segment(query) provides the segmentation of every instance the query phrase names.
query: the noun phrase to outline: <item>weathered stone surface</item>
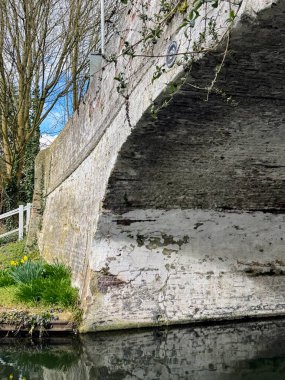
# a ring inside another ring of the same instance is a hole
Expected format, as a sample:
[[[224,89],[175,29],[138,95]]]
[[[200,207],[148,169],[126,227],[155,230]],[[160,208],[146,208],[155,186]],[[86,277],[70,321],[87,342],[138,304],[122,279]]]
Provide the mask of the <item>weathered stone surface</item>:
[[[277,315],[285,312],[284,201],[285,197],[284,176],[285,159],[284,138],[285,81],[284,77],[285,49],[285,2],[269,0],[244,0],[239,9],[231,39],[228,57],[217,84],[227,95],[212,94],[206,103],[205,94],[192,87],[193,79],[202,85],[212,80],[215,66],[221,62],[222,48],[205,55],[196,62],[187,83],[160,113],[156,121],[151,119],[148,109],[153,99],[158,103],[163,101],[167,84],[184,74],[182,66],[177,67],[150,85],[155,66],[164,58],[133,61],[128,68],[134,79],[130,85],[129,116],[123,100],[117,93],[113,77],[122,67],[108,65],[102,73],[102,81],[96,78],[78,112],[45,155],[43,191],[35,191],[36,205],[46,203],[41,228],[37,233],[41,252],[49,261],[55,256],[72,267],[74,285],[79,286],[84,313],[83,331],[123,328],[137,326],[263,315]],[[174,19],[165,32],[165,38],[156,47],[154,53],[164,53],[169,41],[178,40],[182,50],[189,43],[182,32],[177,32],[178,19]],[[227,2],[223,2],[221,8],[212,11],[220,34],[224,33],[228,13]],[[125,36],[130,42],[135,40],[139,20],[129,13],[121,23],[131,26]],[[190,45],[196,42],[204,24],[200,21],[195,27]],[[112,52],[122,48],[121,41],[114,39],[108,49]],[[34,218],[33,235],[38,220]],[[155,8],[158,3],[152,2],[151,7]],[[38,196],[43,193],[45,202]]]
[[[31,218],[29,226],[29,236],[27,246],[30,250],[37,246],[38,240],[40,237],[40,231],[42,227],[43,215],[44,212],[46,199],[45,198],[49,177],[50,161],[50,151],[47,149],[41,151],[36,158],[35,163],[35,178],[33,200],[33,205],[31,214]]]
[[[131,211],[122,215],[107,213],[101,216],[96,235],[93,254],[90,258],[90,269],[97,275],[93,280],[93,287],[87,299],[87,310],[83,328],[87,330],[92,330],[108,328],[165,324],[214,319],[231,319],[251,315],[268,316],[284,313],[285,301],[284,289],[285,285],[284,228],[285,216],[267,213],[221,212],[198,210],[156,210],[151,209]],[[108,288],[102,289],[101,284],[104,279],[109,280],[110,274],[115,279]]]

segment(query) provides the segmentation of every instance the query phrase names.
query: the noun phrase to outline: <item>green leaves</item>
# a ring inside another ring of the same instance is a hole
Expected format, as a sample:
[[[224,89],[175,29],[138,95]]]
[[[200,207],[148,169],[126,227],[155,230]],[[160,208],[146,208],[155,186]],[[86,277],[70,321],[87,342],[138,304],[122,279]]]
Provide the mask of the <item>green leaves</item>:
[[[203,4],[210,2],[213,8],[217,8],[220,0],[214,0],[210,1],[204,0],[194,0],[193,3],[193,7],[186,17],[184,18],[183,23],[179,29],[181,29],[181,27],[186,26],[188,25],[193,27],[196,19],[200,16],[200,15],[199,11]],[[186,10],[188,7],[187,5],[187,7]]]
[[[155,28],[150,28],[149,32],[144,39],[146,41],[151,40],[154,45],[160,37],[162,32],[162,28],[159,25]]]
[[[125,55],[129,55],[130,57],[134,57],[135,53],[134,47],[127,41],[126,40],[124,44],[125,46],[123,50],[122,49],[122,54]]]
[[[171,11],[173,5],[169,2],[165,0],[160,0],[160,11],[164,13],[167,13]]]
[[[53,278],[38,278],[27,284],[25,284],[18,289],[17,296],[19,300],[27,302],[32,302],[34,303],[41,302],[47,305],[57,305],[65,307],[74,306],[76,305],[78,294],[77,290],[71,287],[70,280],[65,278],[61,279]]]
[[[161,66],[157,65],[156,68],[156,70],[153,75],[151,83],[153,84],[154,81],[159,78],[162,74],[166,72],[166,68],[165,70],[164,65]]]
[[[187,1],[184,1],[179,5],[178,10],[181,14],[187,13],[186,12],[188,8],[188,4]]]
[[[76,305],[78,298],[78,291],[71,286],[71,270],[64,265],[57,262],[53,264],[48,264],[42,261],[33,261],[27,260],[22,264],[16,265],[7,269],[0,270],[0,288],[6,288],[13,287],[15,296],[17,300],[26,303],[33,303],[52,306],[57,305],[65,307],[72,307]]]
[[[174,95],[181,87],[185,78],[183,78],[179,81],[170,83],[168,86],[168,91],[170,95]]]
[[[26,284],[44,275],[44,265],[40,262],[34,262],[28,261],[22,265],[16,266],[11,270],[10,275],[10,276],[16,284]]]
[[[154,104],[152,104],[150,109],[150,113],[152,117],[154,120],[157,119],[158,109]]]
[[[119,83],[117,87],[117,91],[118,93],[122,93],[127,87],[127,83],[125,79],[125,76],[123,72],[120,72],[116,77],[115,75],[114,80],[118,81]]]
[[[217,8],[219,4],[219,0],[216,0],[212,2],[212,6],[213,8]]]
[[[11,277],[10,274],[10,270],[7,269],[5,270],[0,271],[0,288],[2,287],[6,287],[12,285],[14,285],[14,281]]]
[[[121,0],[122,3],[131,5],[135,13],[137,10],[142,25],[140,33],[141,37],[138,42],[128,42],[122,37],[124,44],[121,54],[122,56],[137,57],[147,57],[160,58],[165,57],[158,50],[158,54],[154,49],[150,53],[147,49],[162,39],[165,30],[171,20],[175,17],[177,22],[181,22],[177,30],[182,30],[189,43],[184,53],[180,51],[179,55],[184,55],[183,59],[176,60],[176,66],[183,65],[184,72],[188,74],[192,70],[192,65],[198,55],[212,49],[214,45],[219,44],[223,38],[216,23],[218,12],[214,10],[223,4],[223,0],[159,0],[159,10],[154,14],[149,11],[149,2],[142,2],[142,10],[136,8],[134,0]],[[155,120],[159,110],[170,102],[181,86],[184,81],[174,83],[168,84],[166,98],[161,106],[152,104],[150,108],[150,113]],[[169,65],[159,60],[153,59],[153,74],[151,80],[151,85],[168,71]],[[233,5],[239,5],[235,2],[227,1],[229,8],[220,10],[226,14],[227,20],[222,16],[230,34],[231,22],[236,18],[236,7],[232,10]],[[126,99],[128,99],[127,91],[125,90],[129,84],[124,72],[121,72],[113,78],[118,82],[117,91]],[[213,71],[213,84],[216,80],[224,63],[224,59]],[[200,90],[205,90],[208,94],[208,89],[213,87],[203,87],[197,86]],[[190,29],[195,27],[197,21],[199,25],[194,32]],[[143,45],[137,54],[136,52],[139,44]],[[109,57],[109,62],[113,61]],[[125,60],[128,64],[130,60]],[[170,56],[167,52],[166,57]],[[115,64],[118,61],[114,59]]]
[[[233,9],[231,9],[229,15],[228,21],[231,22],[235,19],[236,15]]]

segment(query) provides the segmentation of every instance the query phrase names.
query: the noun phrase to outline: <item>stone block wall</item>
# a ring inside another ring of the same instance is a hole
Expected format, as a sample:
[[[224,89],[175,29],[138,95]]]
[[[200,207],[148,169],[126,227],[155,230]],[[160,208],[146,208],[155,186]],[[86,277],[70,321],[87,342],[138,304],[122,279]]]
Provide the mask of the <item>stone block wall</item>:
[[[35,193],[30,242],[37,239],[42,255],[50,261],[56,258],[71,266],[74,284],[79,287],[84,313],[83,331],[90,331],[216,319],[231,319],[249,316],[279,315],[285,312],[284,212],[284,106],[284,33],[285,4],[280,1],[260,1],[244,0],[240,6],[231,37],[228,56],[217,83],[227,96],[215,93],[206,101],[206,95],[192,86],[194,77],[202,87],[211,80],[214,68],[220,63],[223,50],[219,48],[199,58],[185,84],[155,120],[151,119],[149,109],[153,100],[162,103],[169,83],[184,75],[182,66],[175,67],[151,86],[152,76],[156,65],[166,58],[134,59],[128,67],[133,79],[130,84],[128,105],[117,92],[114,77],[122,68],[123,62],[105,67],[95,78],[80,108],[51,147],[38,157]],[[170,41],[177,40],[182,50],[189,44],[182,32],[177,30],[180,20],[176,17],[165,31],[164,37],[155,48],[154,55],[163,55]],[[130,12],[121,23],[127,25],[126,38],[134,42],[140,21]],[[224,34],[229,5],[224,1],[220,8],[212,11],[218,26],[219,33]],[[121,41],[115,38],[108,47],[110,53],[122,49]],[[202,27],[202,21],[194,27],[191,44],[198,40]],[[152,2],[154,9],[159,3]]]

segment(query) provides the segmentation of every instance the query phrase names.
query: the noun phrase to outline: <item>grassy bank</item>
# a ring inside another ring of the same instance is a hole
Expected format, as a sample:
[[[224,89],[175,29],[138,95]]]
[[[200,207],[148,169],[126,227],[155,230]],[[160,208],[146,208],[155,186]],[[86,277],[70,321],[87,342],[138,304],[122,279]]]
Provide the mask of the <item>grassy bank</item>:
[[[21,313],[40,316],[44,316],[48,319],[52,318],[68,320],[77,319],[80,313],[78,307],[78,291],[71,286],[71,274],[69,269],[62,264],[56,262],[52,264],[48,264],[41,259],[37,251],[26,253],[24,252],[25,242],[10,243],[4,246],[0,247],[0,323],[3,318],[3,314],[7,320],[9,315],[22,315]]]

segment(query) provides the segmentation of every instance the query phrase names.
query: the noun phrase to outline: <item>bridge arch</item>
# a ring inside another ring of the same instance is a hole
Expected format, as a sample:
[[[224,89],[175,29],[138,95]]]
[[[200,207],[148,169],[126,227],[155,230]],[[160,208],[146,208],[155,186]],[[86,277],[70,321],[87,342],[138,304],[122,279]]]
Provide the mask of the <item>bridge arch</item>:
[[[231,39],[228,55],[215,87],[224,93],[212,93],[206,102],[207,94],[194,88],[191,84],[202,87],[211,81],[213,70],[221,61],[221,52],[206,57],[195,66],[188,81],[165,108],[160,111],[155,121],[147,111],[133,129],[120,151],[109,181],[108,188],[104,203],[106,209],[121,213],[136,209],[154,208],[158,209],[189,208],[284,212],[285,206],[284,171],[284,148],[280,142],[284,140],[285,80],[284,73],[285,59],[283,54],[285,47],[283,22],[285,6],[280,3],[270,11],[263,12],[254,23],[243,21],[241,30],[236,30]]]
[[[31,235],[37,236],[42,255],[49,261],[56,257],[72,267],[73,283],[80,288],[81,302],[84,310],[83,331],[125,328],[149,325],[193,322],[206,320],[279,315],[285,313],[284,205],[284,171],[285,163],[284,140],[285,80],[284,76],[285,46],[284,30],[285,5],[283,0],[243,0],[231,37],[228,54],[215,86],[220,90],[210,94],[209,100],[205,101],[207,94],[197,89],[211,82],[215,69],[221,62],[224,49],[212,51],[195,63],[186,83],[175,95],[171,102],[159,112],[156,120],[151,118],[149,94],[159,106],[163,101],[167,87],[162,76],[150,89],[153,61],[133,67],[135,74],[129,101],[131,127],[126,116],[125,101],[118,96],[113,78],[116,74],[114,66],[102,72],[104,86],[99,91],[94,81],[78,111],[52,146],[38,156]],[[170,25],[162,44],[156,48],[163,50],[169,41],[175,40],[175,25]],[[166,78],[173,80],[185,75],[179,68]],[[216,20],[228,18],[221,7]],[[133,14],[128,14],[129,22],[133,22]]]
[[[255,23],[244,21],[241,30],[236,30],[232,37],[227,58],[216,85],[223,93],[212,93],[207,101],[205,92],[192,87],[194,77],[201,87],[209,82],[215,66],[219,64],[221,52],[207,56],[197,63],[188,80],[169,104],[160,111],[155,121],[147,110],[121,148],[109,180],[94,242],[93,274],[96,273],[92,283],[107,302],[97,315],[91,329],[98,329],[110,315],[109,307],[117,317],[111,317],[110,328],[125,327],[148,324],[185,322],[215,318],[235,318],[247,315],[267,315],[267,308],[277,311],[276,298],[282,297],[279,286],[284,281],[282,232],[284,228],[285,193],[284,180],[285,154],[281,141],[285,141],[284,119],[285,111],[285,85],[284,68],[285,32],[283,28],[285,5],[281,5],[261,14]],[[268,285],[271,289],[271,295],[263,293]]]

